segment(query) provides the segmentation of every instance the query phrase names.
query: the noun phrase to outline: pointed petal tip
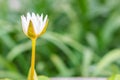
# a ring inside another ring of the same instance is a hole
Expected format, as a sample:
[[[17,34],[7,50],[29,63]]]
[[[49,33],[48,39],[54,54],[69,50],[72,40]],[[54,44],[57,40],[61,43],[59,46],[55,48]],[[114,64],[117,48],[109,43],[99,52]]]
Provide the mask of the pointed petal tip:
[[[27,14],[30,14],[30,12],[27,12]]]
[[[36,13],[32,12],[32,16],[36,15],[34,14]]]
[[[23,16],[24,15],[20,16],[22,20]]]
[[[21,17],[22,22],[24,20],[26,20],[25,16],[23,14]]]
[[[48,18],[48,15],[44,16]]]
[[[43,13],[39,16],[42,17],[43,17]]]
[[[46,15],[44,19],[46,22],[48,19],[48,15]]]
[[[30,12],[27,12],[27,16],[31,15]]]

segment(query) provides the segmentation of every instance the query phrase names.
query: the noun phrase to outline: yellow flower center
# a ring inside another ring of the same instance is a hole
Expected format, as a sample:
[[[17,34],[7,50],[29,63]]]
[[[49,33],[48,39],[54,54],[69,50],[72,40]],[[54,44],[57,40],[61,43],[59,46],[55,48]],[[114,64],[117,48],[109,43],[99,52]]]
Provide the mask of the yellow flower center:
[[[34,29],[32,21],[30,20],[28,28],[27,36],[32,39],[35,39],[37,36]]]

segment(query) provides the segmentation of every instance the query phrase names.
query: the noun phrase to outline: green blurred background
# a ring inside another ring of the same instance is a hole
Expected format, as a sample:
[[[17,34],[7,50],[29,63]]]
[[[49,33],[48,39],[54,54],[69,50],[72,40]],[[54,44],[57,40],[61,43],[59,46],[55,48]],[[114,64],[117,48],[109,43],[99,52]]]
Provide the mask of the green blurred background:
[[[21,79],[26,77],[30,66],[31,50],[31,40],[26,37],[22,31],[21,21],[20,16],[22,15],[26,15],[27,12],[33,12],[41,14],[42,13],[49,16],[49,24],[46,33],[40,37],[37,41],[36,56],[36,70],[38,75],[45,75],[51,77],[79,77],[77,76],[84,77],[106,77],[116,73],[120,73],[120,0],[0,0],[0,78],[8,77],[16,80]]]

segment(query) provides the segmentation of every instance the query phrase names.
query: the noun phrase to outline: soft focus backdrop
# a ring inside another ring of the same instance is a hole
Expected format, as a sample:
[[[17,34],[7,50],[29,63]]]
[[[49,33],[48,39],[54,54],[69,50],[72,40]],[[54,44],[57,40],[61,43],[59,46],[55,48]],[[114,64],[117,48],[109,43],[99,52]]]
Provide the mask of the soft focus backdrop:
[[[45,75],[51,77],[79,77],[77,76],[86,77],[106,77],[116,73],[120,73],[120,0],[0,0],[0,78],[6,77],[16,79],[14,80],[25,78],[27,75],[30,66],[31,50],[31,40],[26,37],[22,31],[20,15],[26,15],[27,12],[33,12],[41,14],[42,13],[49,16],[49,25],[45,34],[40,37],[37,41],[36,56],[36,70],[38,75]]]

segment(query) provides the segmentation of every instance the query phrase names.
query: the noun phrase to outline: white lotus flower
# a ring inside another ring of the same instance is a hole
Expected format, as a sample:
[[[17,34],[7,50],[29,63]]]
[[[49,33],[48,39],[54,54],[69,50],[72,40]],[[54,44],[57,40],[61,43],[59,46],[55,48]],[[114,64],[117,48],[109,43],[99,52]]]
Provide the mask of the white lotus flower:
[[[26,18],[23,14],[21,17],[22,23],[22,27],[24,32],[28,37],[32,38],[36,38],[45,32],[47,27],[48,21],[47,16],[48,18],[47,14],[44,19],[43,17],[43,14],[39,15],[34,13],[31,14],[29,13],[28,12]]]

